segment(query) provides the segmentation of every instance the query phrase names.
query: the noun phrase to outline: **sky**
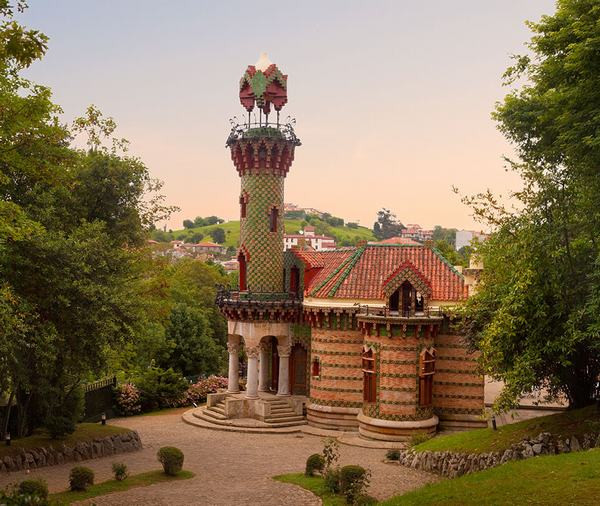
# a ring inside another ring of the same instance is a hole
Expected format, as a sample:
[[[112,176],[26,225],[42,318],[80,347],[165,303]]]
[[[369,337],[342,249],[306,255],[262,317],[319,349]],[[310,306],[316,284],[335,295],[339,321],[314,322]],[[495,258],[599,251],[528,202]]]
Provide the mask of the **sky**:
[[[238,83],[247,66],[255,63],[263,50],[288,77],[288,103],[281,113],[296,118],[296,133],[302,142],[286,180],[285,201],[316,209],[371,227],[381,206],[391,209],[402,222],[481,230],[452,187],[467,195],[488,189],[505,196],[520,185],[516,175],[506,171],[502,156],[514,154],[490,117],[496,103],[510,90],[502,85],[502,74],[511,62],[511,55],[524,53],[531,34],[524,22],[554,12],[554,0],[484,0],[376,1],[326,0],[280,1],[29,0],[30,7],[19,19],[50,37],[48,55],[29,69],[26,77],[52,88],[54,99],[64,110],[63,119],[69,123],[93,103],[119,124],[117,134],[130,140],[132,153],[143,159],[153,176],[164,181],[163,191],[169,203],[180,207],[167,224],[167,228],[181,228],[182,219],[212,215],[238,219],[239,178],[225,147],[230,117],[245,117],[238,98]]]

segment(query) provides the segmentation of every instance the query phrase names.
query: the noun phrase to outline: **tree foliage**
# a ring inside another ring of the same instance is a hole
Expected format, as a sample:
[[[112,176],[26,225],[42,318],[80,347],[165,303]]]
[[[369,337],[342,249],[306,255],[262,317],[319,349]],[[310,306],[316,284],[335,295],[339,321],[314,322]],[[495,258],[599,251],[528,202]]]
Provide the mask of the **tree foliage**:
[[[474,344],[482,350],[482,363],[487,374],[505,381],[506,387],[498,403],[499,408],[507,408],[522,394],[539,387],[548,387],[550,394],[563,394],[574,408],[594,400],[600,367],[600,259],[598,246],[600,238],[600,94],[600,5],[595,0],[559,0],[554,14],[529,25],[534,34],[529,45],[532,56],[520,56],[505,75],[508,84],[523,83],[506,96],[495,112],[500,129],[517,149],[519,161],[507,161],[523,180],[523,188],[514,194],[517,205],[508,210],[489,192],[467,199],[478,217],[496,230],[490,239],[478,247],[477,255],[484,261],[481,290],[467,303],[465,328]]]
[[[380,240],[389,238],[401,235],[402,232],[405,228],[403,224],[397,221],[396,217],[389,209],[383,208],[377,213],[378,216],[377,220],[374,224],[373,229],[374,235]]]

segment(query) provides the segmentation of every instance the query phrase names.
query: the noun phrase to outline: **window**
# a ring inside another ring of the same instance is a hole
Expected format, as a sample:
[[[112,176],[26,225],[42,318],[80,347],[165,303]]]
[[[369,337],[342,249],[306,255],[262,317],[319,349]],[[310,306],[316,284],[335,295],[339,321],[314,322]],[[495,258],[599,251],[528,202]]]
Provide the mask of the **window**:
[[[434,348],[429,348],[422,351],[420,355],[419,374],[419,405],[423,407],[430,406],[432,405],[433,390],[433,378],[435,371],[435,358],[436,352]]]
[[[290,292],[297,296],[299,295],[300,283],[300,273],[298,267],[292,266],[290,270]]]
[[[376,401],[376,384],[375,361],[375,356],[372,349],[363,352],[362,357],[362,368],[364,377],[363,380],[363,398],[364,402],[372,403]]]
[[[271,209],[270,214],[270,232],[277,232],[278,213],[279,213],[278,209],[274,207],[274,208]]]
[[[315,357],[312,362],[311,371],[311,376],[314,377],[319,377],[320,375],[320,362],[318,357]]]
[[[247,268],[246,263],[246,259],[243,253],[241,251],[238,256],[239,268],[239,288],[241,292],[247,290],[246,271]]]
[[[247,210],[247,198],[243,195],[242,195],[239,200],[240,204],[240,214],[241,218],[246,218]]]

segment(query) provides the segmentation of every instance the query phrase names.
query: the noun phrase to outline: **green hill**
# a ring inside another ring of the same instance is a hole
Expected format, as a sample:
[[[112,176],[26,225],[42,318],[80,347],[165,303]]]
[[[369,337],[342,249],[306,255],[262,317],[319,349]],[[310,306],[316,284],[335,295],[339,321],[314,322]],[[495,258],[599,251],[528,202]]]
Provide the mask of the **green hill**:
[[[237,247],[239,242],[239,235],[240,221],[230,221],[225,223],[185,229],[175,230],[171,232],[164,232],[160,230],[153,231],[152,238],[160,242],[168,242],[172,240],[184,240],[192,236],[197,233],[201,233],[204,237],[201,241],[213,241],[209,234],[211,230],[221,227],[225,232],[226,236],[225,246]],[[353,228],[346,226],[332,226],[318,219],[311,219],[311,225],[315,226],[317,233],[323,233],[335,238],[338,246],[346,246],[353,245],[362,240],[372,241],[376,240],[371,229],[364,227]],[[285,231],[289,234],[298,232],[306,222],[302,220],[285,219]]]

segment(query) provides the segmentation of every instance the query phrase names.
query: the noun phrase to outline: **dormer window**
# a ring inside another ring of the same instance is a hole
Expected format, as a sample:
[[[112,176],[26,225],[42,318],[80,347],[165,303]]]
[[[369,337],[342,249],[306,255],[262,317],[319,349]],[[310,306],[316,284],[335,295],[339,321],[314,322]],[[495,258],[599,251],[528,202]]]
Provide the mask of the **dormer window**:
[[[277,208],[273,207],[270,212],[270,232],[277,232],[277,225],[279,212]]]

